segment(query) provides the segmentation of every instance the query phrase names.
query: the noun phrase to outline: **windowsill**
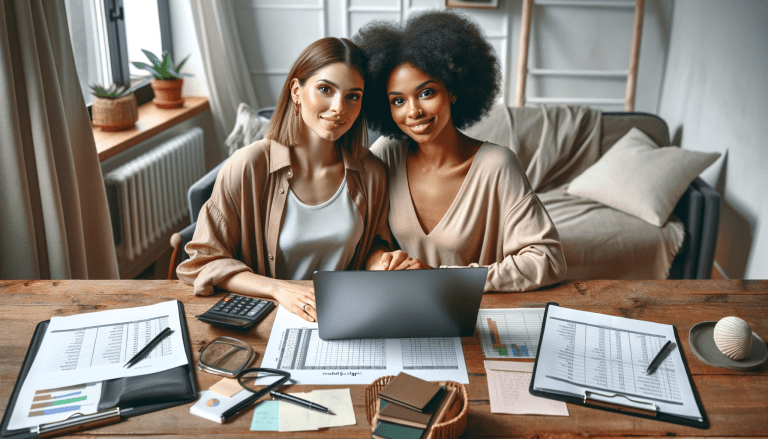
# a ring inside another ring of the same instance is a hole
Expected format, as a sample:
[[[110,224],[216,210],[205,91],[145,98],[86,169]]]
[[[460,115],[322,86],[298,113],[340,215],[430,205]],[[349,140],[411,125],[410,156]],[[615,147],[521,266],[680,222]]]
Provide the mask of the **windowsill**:
[[[160,109],[150,101],[138,107],[139,118],[134,127],[128,130],[112,132],[104,131],[96,127],[92,128],[100,162],[128,149],[175,125],[187,120],[209,108],[209,103],[207,97],[199,97],[185,96],[182,107],[171,109]]]

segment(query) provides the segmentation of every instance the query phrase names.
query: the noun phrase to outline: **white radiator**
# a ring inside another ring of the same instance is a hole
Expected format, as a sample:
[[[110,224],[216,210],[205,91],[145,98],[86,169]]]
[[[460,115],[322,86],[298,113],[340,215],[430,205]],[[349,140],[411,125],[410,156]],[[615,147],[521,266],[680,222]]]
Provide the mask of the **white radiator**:
[[[106,174],[104,178],[110,203],[111,214],[117,252],[129,261],[133,261],[178,223],[188,214],[186,195],[188,188],[204,174],[204,152],[203,129],[196,127],[163,143],[155,148]]]

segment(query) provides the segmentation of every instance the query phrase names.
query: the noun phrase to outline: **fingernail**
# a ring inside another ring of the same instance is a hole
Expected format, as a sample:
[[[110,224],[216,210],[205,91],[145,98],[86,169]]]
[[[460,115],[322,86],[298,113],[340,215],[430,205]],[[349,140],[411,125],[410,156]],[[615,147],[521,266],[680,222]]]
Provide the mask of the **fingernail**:
[[[310,321],[312,322],[316,321],[314,319],[310,317]]]

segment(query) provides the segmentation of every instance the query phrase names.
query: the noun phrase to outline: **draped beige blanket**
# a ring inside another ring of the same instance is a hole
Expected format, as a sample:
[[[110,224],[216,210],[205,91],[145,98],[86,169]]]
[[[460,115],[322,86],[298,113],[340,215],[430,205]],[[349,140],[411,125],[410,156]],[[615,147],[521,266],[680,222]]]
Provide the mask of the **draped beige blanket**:
[[[683,224],[674,216],[661,228],[591,200],[566,193],[567,184],[601,157],[602,115],[600,111],[578,106],[507,107],[497,104],[482,121],[465,131],[471,137],[509,146],[518,156],[524,167],[530,183],[546,207],[560,234],[568,268],[566,279],[666,279],[675,256],[682,246],[684,234]]]

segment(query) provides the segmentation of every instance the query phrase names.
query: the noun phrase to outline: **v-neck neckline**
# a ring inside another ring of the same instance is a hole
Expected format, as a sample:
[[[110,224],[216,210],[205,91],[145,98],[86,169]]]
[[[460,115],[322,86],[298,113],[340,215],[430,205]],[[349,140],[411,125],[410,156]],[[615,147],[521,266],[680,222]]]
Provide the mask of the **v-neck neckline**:
[[[411,220],[417,225],[420,232],[424,238],[428,238],[434,235],[443,225],[448,217],[452,215],[456,208],[457,200],[463,199],[462,195],[466,190],[467,181],[474,170],[477,157],[481,150],[483,149],[487,142],[483,142],[473,156],[471,165],[461,184],[460,188],[449,207],[435,226],[428,232],[425,231],[417,215],[410,189],[410,183],[407,168],[407,159],[409,147],[407,143],[402,150],[403,155],[402,160],[405,179],[405,189],[407,193],[409,202],[409,213]]]

